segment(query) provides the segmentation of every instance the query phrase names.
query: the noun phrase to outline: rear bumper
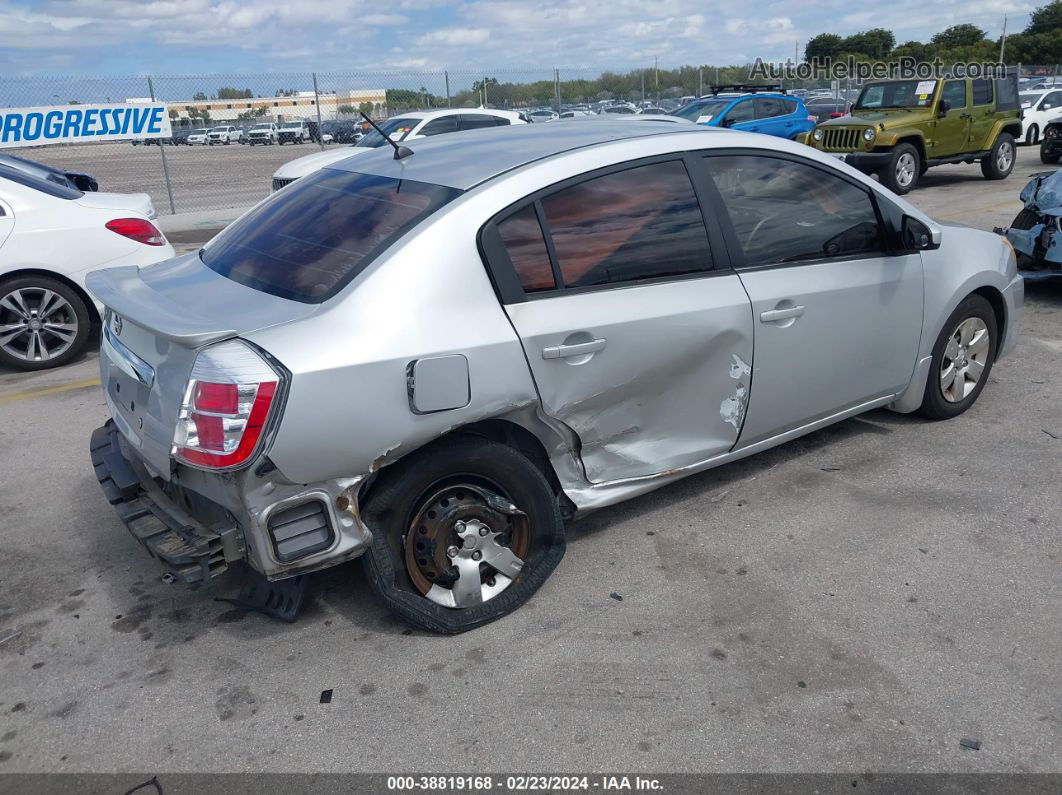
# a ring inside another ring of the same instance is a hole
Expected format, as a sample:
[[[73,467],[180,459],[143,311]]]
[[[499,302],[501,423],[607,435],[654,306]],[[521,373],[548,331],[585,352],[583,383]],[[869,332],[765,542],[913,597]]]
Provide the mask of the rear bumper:
[[[219,533],[209,530],[186,514],[154,484],[138,462],[123,450],[120,435],[112,420],[93,432],[90,443],[90,453],[95,475],[105,496],[135,539],[178,580],[190,585],[198,585],[226,571],[230,563],[244,558],[244,548],[242,536],[235,527],[229,532]]]
[[[194,587],[225,572],[232,563],[243,560],[269,580],[278,580],[330,567],[360,556],[371,546],[372,534],[360,519],[357,500],[365,478],[345,478],[313,484],[296,484],[285,480],[274,468],[257,475],[254,468],[222,477],[210,473],[178,467],[164,489],[161,478],[156,480],[125,439],[112,419],[92,433],[90,451],[94,471],[103,493],[134,538],[176,579]],[[179,502],[169,495],[180,494]]]

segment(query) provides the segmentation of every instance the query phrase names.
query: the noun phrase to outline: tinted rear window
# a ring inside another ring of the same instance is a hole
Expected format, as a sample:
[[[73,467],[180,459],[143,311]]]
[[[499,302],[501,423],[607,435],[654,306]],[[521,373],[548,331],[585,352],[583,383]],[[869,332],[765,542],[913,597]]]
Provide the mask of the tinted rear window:
[[[204,263],[214,271],[247,286],[282,297],[307,303],[317,303],[332,297],[404,233],[461,193],[454,188],[324,168],[291,184],[226,229],[199,253]]]
[[[79,190],[53,180],[37,177],[10,165],[0,164],[0,176],[24,186],[32,188],[51,196],[69,200],[77,199],[85,195]]]

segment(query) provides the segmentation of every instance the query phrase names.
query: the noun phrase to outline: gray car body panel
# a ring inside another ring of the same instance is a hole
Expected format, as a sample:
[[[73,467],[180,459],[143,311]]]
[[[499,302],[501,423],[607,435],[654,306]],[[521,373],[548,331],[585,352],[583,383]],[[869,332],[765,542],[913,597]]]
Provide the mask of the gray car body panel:
[[[910,412],[922,402],[932,347],[945,321],[960,300],[976,289],[998,290],[1005,304],[1003,355],[1014,344],[1013,323],[1023,295],[1012,252],[997,236],[959,227],[945,227],[840,161],[793,142],[731,131],[685,130],[681,125],[603,121],[598,124],[536,125],[454,134],[414,143],[415,155],[396,162],[387,152],[371,152],[332,167],[449,185],[467,191],[397,241],[336,295],[320,305],[298,304],[230,283],[191,257],[177,260],[157,275],[147,268],[137,277],[155,289],[143,289],[129,273],[99,281],[105,300],[177,347],[151,357],[174,395],[190,369],[195,333],[236,334],[269,354],[291,374],[282,414],[263,453],[277,469],[264,477],[252,476],[256,462],[241,473],[214,474],[179,468],[173,477],[240,512],[251,533],[265,533],[263,519],[282,500],[355,497],[365,478],[440,436],[484,420],[513,423],[540,440],[564,493],[581,513],[619,502],[690,474],[741,458],[879,405]],[[500,209],[570,177],[640,158],[715,147],[785,152],[847,176],[928,226],[939,250],[863,261],[860,273],[824,275],[822,291],[864,290],[862,309],[873,304],[875,272],[882,296],[896,293],[904,343],[892,350],[882,338],[882,309],[872,330],[844,328],[861,322],[858,311],[831,311],[828,299],[803,295],[816,320],[804,338],[760,357],[759,304],[739,295],[771,275],[787,272],[762,293],[772,306],[798,289],[806,266],[589,292],[504,307],[500,304],[478,248],[477,233]],[[624,356],[622,342],[636,339],[628,329],[611,330],[608,347],[578,365],[534,357],[578,330],[596,334],[595,322],[622,317],[624,312],[650,317],[649,336]],[[274,577],[329,566],[363,550],[368,533],[355,516],[335,547],[287,566],[273,559],[263,537],[252,537],[252,565]],[[411,403],[410,378],[421,361],[462,359],[467,370],[468,402],[460,405],[459,377],[449,368],[444,383],[448,409],[420,411]],[[852,335],[851,350],[866,346],[869,356],[890,356],[880,382],[860,393],[860,382],[831,353],[839,335]],[[771,390],[769,366],[790,356],[791,378],[808,380],[799,417]],[[543,376],[550,365],[555,373],[597,367],[584,398]],[[712,309],[685,338],[677,335],[682,311],[690,318],[699,299]],[[172,307],[191,302],[209,284],[220,292],[179,322]],[[665,394],[669,383],[681,384],[682,398],[669,405]],[[570,304],[577,299],[585,316],[571,320]],[[130,342],[139,352],[151,345],[147,336]],[[165,438],[164,419],[152,433]],[[662,311],[675,302],[679,316]],[[109,365],[100,358],[106,385]]]

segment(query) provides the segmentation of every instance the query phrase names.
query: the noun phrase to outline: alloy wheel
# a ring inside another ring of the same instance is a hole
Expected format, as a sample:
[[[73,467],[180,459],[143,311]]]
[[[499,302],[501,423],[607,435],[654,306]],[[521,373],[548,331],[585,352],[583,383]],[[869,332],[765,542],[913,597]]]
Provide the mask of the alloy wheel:
[[[960,322],[949,338],[944,350],[940,373],[940,387],[942,395],[948,402],[955,403],[961,402],[975,389],[983,374],[987,363],[990,350],[990,337],[988,327],[980,317],[969,317]]]
[[[907,187],[912,183],[915,176],[916,168],[916,163],[915,158],[912,154],[905,152],[898,158],[895,171],[896,183],[902,187]]]
[[[74,309],[68,301],[56,292],[43,287],[22,287],[10,291],[0,299],[0,346],[7,354],[21,361],[32,362],[47,361],[61,355],[69,349],[78,336],[78,320]]]
[[[996,165],[1000,172],[1007,172],[1010,168],[1013,161],[1013,151],[1012,146],[1009,141],[1005,141],[1000,144],[996,157]]]

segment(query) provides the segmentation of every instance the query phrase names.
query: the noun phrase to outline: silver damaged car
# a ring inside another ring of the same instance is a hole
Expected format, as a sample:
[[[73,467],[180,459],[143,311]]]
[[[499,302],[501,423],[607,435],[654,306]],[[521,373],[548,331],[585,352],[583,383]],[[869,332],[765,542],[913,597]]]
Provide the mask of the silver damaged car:
[[[996,360],[1013,347],[1024,292],[1010,244],[994,234],[940,224],[848,166],[796,143],[732,131],[601,120],[597,124],[535,125],[455,134],[353,157],[300,180],[254,207],[199,251],[145,268],[117,268],[91,274],[88,288],[106,307],[100,368],[111,419],[91,436],[91,456],[99,484],[129,530],[176,580],[200,584],[241,563],[247,604],[292,619],[309,573],[360,557],[371,586],[389,608],[417,627],[453,634],[496,619],[530,599],[564,557],[566,521],[881,406],[938,420],[959,416],[976,401]]]

